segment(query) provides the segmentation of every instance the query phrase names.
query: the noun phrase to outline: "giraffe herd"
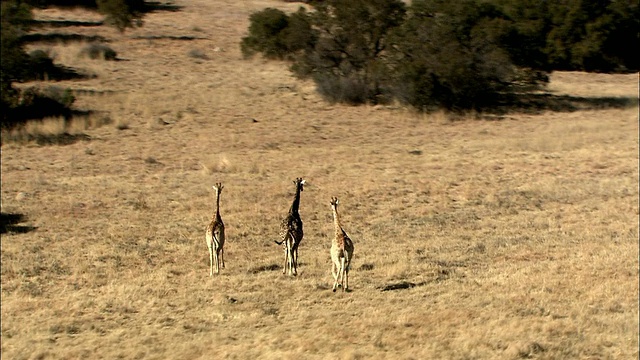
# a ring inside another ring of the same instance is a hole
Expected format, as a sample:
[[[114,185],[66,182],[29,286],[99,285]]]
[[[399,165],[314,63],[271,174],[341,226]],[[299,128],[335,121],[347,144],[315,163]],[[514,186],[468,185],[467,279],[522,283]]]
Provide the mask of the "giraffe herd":
[[[293,182],[296,186],[295,195],[291,206],[287,214],[280,224],[280,234],[281,241],[275,241],[277,245],[282,245],[284,250],[284,259],[283,274],[287,273],[292,276],[297,276],[298,258],[298,248],[303,238],[303,224],[299,214],[300,194],[304,190],[305,180],[297,177]],[[330,201],[335,231],[331,248],[332,272],[334,278],[333,293],[339,286],[344,291],[348,291],[348,276],[350,264],[354,250],[353,242],[342,228],[337,208],[339,200],[333,196]],[[219,274],[220,268],[224,268],[224,254],[225,232],[224,225],[220,213],[220,197],[223,187],[222,183],[217,183],[213,186],[216,196],[216,202],[215,211],[206,230],[206,243],[209,251],[210,265],[210,278],[214,273]]]

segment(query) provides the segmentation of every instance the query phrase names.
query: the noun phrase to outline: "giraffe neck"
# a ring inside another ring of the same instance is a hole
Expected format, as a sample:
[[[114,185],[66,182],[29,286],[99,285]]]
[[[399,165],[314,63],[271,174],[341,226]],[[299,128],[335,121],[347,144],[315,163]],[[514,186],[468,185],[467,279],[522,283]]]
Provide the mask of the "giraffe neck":
[[[220,219],[221,218],[219,210],[220,196],[220,195],[219,191],[216,191],[216,210],[214,216],[216,219]]]
[[[297,185],[296,192],[293,202],[289,211],[291,213],[298,213],[300,198],[300,187],[298,186]]]
[[[343,246],[342,238],[343,232],[340,223],[339,215],[337,211],[337,209],[334,205],[332,208],[334,222],[335,236],[335,241],[338,241],[338,245]]]

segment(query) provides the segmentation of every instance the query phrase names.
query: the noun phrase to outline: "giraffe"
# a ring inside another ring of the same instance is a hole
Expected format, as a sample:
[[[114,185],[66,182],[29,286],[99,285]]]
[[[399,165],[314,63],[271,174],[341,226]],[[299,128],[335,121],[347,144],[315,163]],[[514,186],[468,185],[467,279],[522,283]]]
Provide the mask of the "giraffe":
[[[275,241],[277,245],[283,245],[285,258],[284,265],[283,274],[287,274],[287,267],[289,271],[289,275],[297,275],[298,255],[298,248],[303,236],[303,225],[298,212],[300,200],[300,193],[303,189],[305,182],[302,178],[298,178],[293,181],[296,187],[295,197],[287,215],[280,224],[280,236],[282,240],[281,242]]]
[[[342,287],[343,291],[348,291],[348,274],[351,260],[352,260],[354,249],[353,243],[341,226],[337,207],[339,202],[336,197],[332,197],[330,204],[332,209],[334,223],[335,233],[331,248],[332,270],[332,274],[334,278],[333,292],[335,292],[338,287]]]
[[[219,207],[220,197],[223,187],[222,183],[216,183],[213,187],[216,193],[216,210],[206,230],[206,243],[209,251],[210,265],[210,277],[213,277],[214,265],[216,274],[218,274],[220,267],[225,268],[224,257],[224,252],[223,248],[225,240],[225,231],[224,224],[220,215]]]

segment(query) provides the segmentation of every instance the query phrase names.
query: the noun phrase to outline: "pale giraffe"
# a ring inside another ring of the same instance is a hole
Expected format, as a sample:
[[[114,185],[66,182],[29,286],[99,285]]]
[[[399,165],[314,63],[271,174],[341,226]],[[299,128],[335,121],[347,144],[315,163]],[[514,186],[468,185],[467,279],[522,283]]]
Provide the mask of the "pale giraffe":
[[[281,242],[275,241],[277,245],[283,245],[284,251],[284,265],[283,274],[286,274],[288,269],[290,275],[297,275],[298,257],[298,248],[303,236],[303,225],[299,213],[300,193],[303,189],[305,182],[302,178],[298,178],[293,181],[296,187],[295,197],[287,215],[280,224],[280,236],[282,240]]]
[[[213,187],[216,193],[216,206],[214,215],[206,230],[206,241],[209,252],[210,264],[210,277],[213,277],[214,265],[216,274],[218,274],[221,267],[225,268],[224,257],[224,251],[223,247],[225,242],[225,231],[224,224],[220,215],[219,207],[220,201],[220,197],[223,187],[222,183],[216,183]]]
[[[332,274],[334,278],[333,292],[335,292],[337,287],[341,286],[344,292],[348,290],[348,275],[351,261],[353,256],[354,250],[353,242],[342,228],[337,208],[339,202],[336,197],[332,197],[330,204],[332,209],[334,223],[335,235],[333,239],[330,254],[331,252],[332,266]]]

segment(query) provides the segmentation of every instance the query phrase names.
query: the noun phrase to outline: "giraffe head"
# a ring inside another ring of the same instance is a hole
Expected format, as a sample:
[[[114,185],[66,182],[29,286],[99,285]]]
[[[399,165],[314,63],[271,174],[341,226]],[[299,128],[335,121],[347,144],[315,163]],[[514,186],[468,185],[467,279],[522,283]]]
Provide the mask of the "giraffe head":
[[[337,197],[332,197],[331,200],[330,205],[331,203],[332,208],[336,208],[337,210],[337,204],[338,206],[339,200],[338,201]]]
[[[216,191],[217,194],[220,194],[222,191],[223,187],[222,183],[216,183],[216,184],[211,187]]]
[[[303,186],[304,186],[306,182],[307,181],[301,178],[297,178],[297,179],[293,181],[297,188],[299,188],[300,191],[303,191]]]

